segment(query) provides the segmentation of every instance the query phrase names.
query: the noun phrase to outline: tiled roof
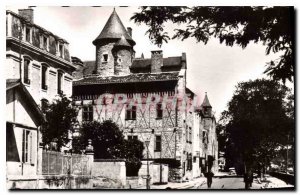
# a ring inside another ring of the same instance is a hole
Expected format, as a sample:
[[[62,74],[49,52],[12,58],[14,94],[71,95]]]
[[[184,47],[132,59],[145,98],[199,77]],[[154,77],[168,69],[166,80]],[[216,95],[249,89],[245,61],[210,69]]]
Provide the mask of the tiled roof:
[[[134,59],[133,58],[132,66],[129,68],[133,69],[137,69],[150,68],[151,64],[151,59],[147,59],[138,58]],[[167,67],[171,67],[175,66],[177,67],[181,67],[181,58],[180,56],[178,57],[172,57],[164,58],[163,60],[163,64],[162,68]],[[95,61],[85,61],[84,64],[83,75],[88,75],[93,74],[93,72],[95,69]]]
[[[87,76],[84,78],[80,80],[73,82],[73,86],[84,85],[104,84],[119,83],[123,83],[148,82],[165,81],[178,80],[178,73],[180,72],[165,72],[161,73],[137,73],[124,76],[114,76],[102,77],[95,75]]]
[[[111,15],[104,27],[100,34],[93,42],[94,46],[99,40],[104,39],[120,39],[123,35],[130,44],[131,42],[131,45],[135,45],[135,43],[134,41],[125,28],[123,24],[120,19],[115,10],[114,10]]]
[[[33,26],[34,26],[44,32],[55,37],[63,42],[67,43],[68,45],[68,42],[64,39],[56,35],[42,27],[36,24],[29,21],[25,18],[20,15],[13,12],[9,10],[6,10],[6,14],[11,14],[25,21]]]
[[[94,61],[85,61],[84,64],[83,75],[88,75],[93,74],[94,70],[95,70],[95,66],[96,62]]]
[[[151,66],[151,59],[144,59],[138,58],[140,59],[134,59],[132,64],[131,69],[142,68],[146,68]],[[162,69],[163,67],[176,66],[180,66],[181,68],[181,57],[179,56],[177,57],[173,57],[163,58],[163,64]]]
[[[17,86],[20,84],[20,80],[18,79],[7,79],[6,82],[6,90],[8,90]]]
[[[28,91],[26,87],[21,83],[19,79],[7,79],[6,82],[6,91],[10,90],[11,89],[15,89],[13,88],[20,90],[21,96],[22,94],[21,98],[24,98],[24,102],[30,106],[28,107],[34,111],[35,112],[32,112],[39,120],[40,123],[47,121],[46,120],[42,112],[37,104],[31,95]]]

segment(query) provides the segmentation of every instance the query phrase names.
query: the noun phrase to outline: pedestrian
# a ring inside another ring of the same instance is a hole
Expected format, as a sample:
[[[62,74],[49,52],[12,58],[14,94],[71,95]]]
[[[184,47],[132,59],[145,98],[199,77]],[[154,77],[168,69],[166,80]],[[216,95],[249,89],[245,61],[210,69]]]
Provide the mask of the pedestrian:
[[[253,175],[252,171],[248,170],[250,171],[246,171],[244,175],[245,189],[250,189],[251,186],[252,188],[253,179]]]
[[[214,173],[210,170],[206,173],[207,181],[208,188],[211,188],[212,183],[212,179],[214,175]]]
[[[254,171],[250,170],[249,181],[249,186],[252,187],[253,179],[253,172]]]

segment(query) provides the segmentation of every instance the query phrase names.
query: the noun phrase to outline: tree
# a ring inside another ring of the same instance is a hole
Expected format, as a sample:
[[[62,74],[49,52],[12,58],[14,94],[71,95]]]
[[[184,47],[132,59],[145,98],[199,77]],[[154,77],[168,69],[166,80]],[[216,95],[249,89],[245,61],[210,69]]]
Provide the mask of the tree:
[[[222,123],[225,124],[225,129],[227,137],[226,154],[230,160],[236,160],[240,159],[244,164],[246,169],[251,169],[255,164],[259,164],[265,167],[276,154],[276,149],[285,145],[287,135],[294,131],[291,124],[295,121],[289,120],[285,100],[289,93],[289,89],[275,81],[273,81],[262,79],[257,79],[257,80],[239,83],[236,88],[233,97],[228,105],[228,110],[224,111],[221,118]]]
[[[43,142],[44,145],[50,144],[52,142],[57,142],[57,150],[69,143],[69,135],[74,132],[74,126],[77,122],[77,110],[70,104],[73,102],[64,95],[61,95],[51,103],[47,101],[43,101],[42,110],[46,118],[46,122],[42,126],[41,130]]]
[[[142,142],[138,140],[125,140],[123,133],[116,124],[110,120],[106,120],[101,123],[96,121],[89,122],[83,123],[79,131],[80,137],[73,139],[73,148],[75,152],[79,152],[85,149],[88,139],[91,139],[94,147],[94,155],[95,159],[125,159],[126,167],[126,172],[128,176],[136,176],[141,166],[141,159],[143,158],[143,154],[144,146]]]
[[[197,42],[207,43],[211,37],[219,38],[220,43],[224,43],[228,46],[238,45],[244,48],[251,42],[262,42],[266,47],[266,55],[270,54],[270,52],[278,53],[282,56],[267,63],[267,67],[265,72],[275,80],[282,80],[284,83],[287,79],[292,81],[294,76],[294,42],[295,38],[294,31],[294,8],[292,7],[212,7],[140,7],[141,11],[135,14],[130,18],[137,24],[145,23],[149,28],[146,33],[149,37],[151,41],[159,46],[171,39],[181,39],[182,41],[190,37],[194,37]],[[178,24],[179,28],[173,30],[174,34],[170,37],[168,32],[165,31],[164,26],[168,22]]]
[[[137,176],[138,174],[138,172],[142,164],[141,161],[142,157],[143,159],[143,154],[144,146],[142,142],[138,140],[134,139],[129,139],[131,140],[126,140],[125,139],[124,144],[121,150],[122,152],[120,156],[122,158],[126,159],[125,164],[126,162],[126,175],[129,176]]]
[[[124,143],[124,137],[123,133],[119,129],[119,128],[115,123],[110,120],[107,120],[101,123],[96,121],[88,122],[83,123],[80,129],[80,134],[79,141],[74,142],[73,147],[77,152],[85,148],[85,146],[88,142],[88,139],[91,139],[94,147],[94,155],[95,159],[113,159],[120,156],[122,146]]]

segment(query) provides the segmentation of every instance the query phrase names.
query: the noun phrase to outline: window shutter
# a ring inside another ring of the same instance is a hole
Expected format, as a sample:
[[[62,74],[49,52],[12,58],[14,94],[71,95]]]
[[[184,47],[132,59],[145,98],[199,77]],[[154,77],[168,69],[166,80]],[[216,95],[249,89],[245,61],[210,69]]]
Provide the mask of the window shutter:
[[[31,131],[30,134],[29,142],[30,146],[30,152],[29,150],[30,156],[30,164],[34,165],[36,163],[37,143],[37,133],[33,131]]]

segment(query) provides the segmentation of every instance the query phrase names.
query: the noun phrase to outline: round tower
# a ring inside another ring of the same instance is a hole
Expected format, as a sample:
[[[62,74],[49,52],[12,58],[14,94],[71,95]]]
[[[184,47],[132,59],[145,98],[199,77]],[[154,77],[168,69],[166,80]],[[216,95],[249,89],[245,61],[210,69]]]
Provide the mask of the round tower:
[[[114,58],[114,75],[126,75],[130,74],[130,67],[132,63],[132,55],[133,51],[132,47],[127,41],[123,35],[120,40],[114,45],[113,52],[112,51]]]
[[[135,44],[134,40],[130,36],[131,31],[127,32],[119,17],[114,8],[114,10],[108,20],[99,36],[92,42],[96,47],[96,57],[95,72],[101,76],[125,75],[130,73],[129,67],[131,66],[133,53],[133,47]]]

